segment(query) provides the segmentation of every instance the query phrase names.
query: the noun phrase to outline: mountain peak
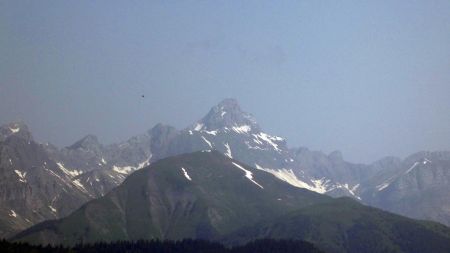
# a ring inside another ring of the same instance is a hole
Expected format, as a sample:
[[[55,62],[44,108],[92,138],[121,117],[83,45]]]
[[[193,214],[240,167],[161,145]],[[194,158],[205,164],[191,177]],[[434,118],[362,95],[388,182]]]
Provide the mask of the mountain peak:
[[[217,107],[222,107],[228,109],[238,108],[240,111],[240,107],[239,104],[237,100],[233,98],[227,98],[218,103]]]
[[[12,135],[17,136],[23,138],[27,140],[32,140],[32,135],[28,127],[25,123],[21,122],[13,122],[0,126],[0,141],[4,140],[8,137]]]
[[[91,150],[98,149],[101,145],[98,139],[95,135],[94,135],[91,134],[84,137],[80,140],[75,143],[68,148],[71,149],[77,149],[81,148],[82,149]]]
[[[253,116],[249,113],[242,110],[237,100],[232,98],[228,98],[223,100],[218,104],[216,106],[212,107],[208,114],[193,126],[193,130],[214,130],[226,128],[240,127],[244,127],[250,131],[259,131],[260,129],[256,121]]]
[[[335,161],[343,161],[343,155],[341,151],[337,150],[336,150],[332,152],[327,156],[332,160]]]

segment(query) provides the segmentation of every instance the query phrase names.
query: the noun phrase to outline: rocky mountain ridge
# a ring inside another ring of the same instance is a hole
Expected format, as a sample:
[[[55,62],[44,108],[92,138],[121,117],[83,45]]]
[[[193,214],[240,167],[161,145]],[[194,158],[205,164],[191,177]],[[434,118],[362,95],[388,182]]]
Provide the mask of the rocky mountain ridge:
[[[345,161],[341,153],[337,151],[328,154],[303,148],[290,148],[284,138],[265,133],[251,114],[242,110],[235,99],[226,99],[214,107],[201,119],[185,129],[179,130],[167,125],[158,124],[146,132],[119,143],[108,145],[102,145],[94,135],[88,135],[68,147],[58,148],[50,144],[40,144],[35,142],[27,126],[22,123],[13,123],[0,127],[0,142],[4,150],[16,149],[14,153],[4,151],[0,158],[1,181],[0,194],[7,195],[34,181],[31,178],[35,171],[42,170],[58,183],[41,179],[30,189],[49,189],[56,185],[63,185],[73,205],[52,205],[53,195],[49,195],[50,199],[43,196],[41,201],[47,208],[33,208],[40,214],[28,222],[22,222],[20,226],[14,225],[17,217],[9,215],[13,209],[16,214],[24,215],[15,205],[20,202],[24,209],[31,209],[25,205],[23,199],[4,197],[2,201],[4,225],[0,230],[6,235],[46,219],[63,217],[88,200],[103,196],[115,187],[121,184],[129,174],[163,158],[203,150],[216,150],[232,158],[271,174],[292,185],[335,197],[348,196],[368,204],[415,218],[431,219],[450,225],[449,210],[450,197],[446,185],[450,185],[449,170],[447,163],[450,159],[449,152],[419,152],[403,160],[395,157],[387,157],[371,164],[356,164]],[[31,159],[24,156],[32,156],[31,162],[21,165],[14,161]],[[46,167],[42,165],[44,161],[36,158],[38,153],[45,157]],[[428,207],[416,208],[418,200]],[[435,198],[427,198],[428,195],[439,196]],[[419,164],[406,173],[415,163]],[[18,157],[16,153],[22,153],[24,157]],[[15,145],[16,141],[25,145]],[[35,147],[27,150],[27,145]],[[70,210],[60,210],[60,206]],[[52,212],[49,205],[57,211]],[[423,164],[425,158],[429,162]]]

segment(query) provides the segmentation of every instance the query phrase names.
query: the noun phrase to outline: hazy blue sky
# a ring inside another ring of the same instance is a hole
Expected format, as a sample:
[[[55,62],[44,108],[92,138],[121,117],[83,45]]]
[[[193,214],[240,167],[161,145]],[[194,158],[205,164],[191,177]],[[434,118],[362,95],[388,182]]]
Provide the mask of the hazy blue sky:
[[[26,121],[39,141],[49,141],[60,146],[69,145],[89,132],[95,134],[106,144],[144,132],[160,121],[182,129],[200,118],[214,105],[224,98],[233,97],[239,100],[242,108],[254,114],[266,132],[286,137],[290,146],[303,146],[328,152],[339,148],[350,161],[372,161],[386,155],[404,156],[419,150],[450,150],[450,1],[413,0],[399,1],[257,1],[0,1],[0,124],[18,120]]]

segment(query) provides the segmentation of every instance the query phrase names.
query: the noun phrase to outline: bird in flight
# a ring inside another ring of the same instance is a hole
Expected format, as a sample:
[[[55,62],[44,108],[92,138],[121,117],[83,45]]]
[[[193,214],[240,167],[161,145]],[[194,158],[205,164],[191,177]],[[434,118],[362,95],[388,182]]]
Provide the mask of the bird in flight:
[[[142,98],[145,98],[145,95],[141,95]]]

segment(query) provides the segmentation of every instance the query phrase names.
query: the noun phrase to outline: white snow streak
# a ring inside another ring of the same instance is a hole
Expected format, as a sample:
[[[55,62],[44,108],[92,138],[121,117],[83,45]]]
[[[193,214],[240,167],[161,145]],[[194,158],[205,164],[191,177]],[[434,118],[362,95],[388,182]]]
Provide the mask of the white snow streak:
[[[345,184],[336,184],[334,188],[333,189],[339,188],[337,189],[343,188],[347,190],[351,195],[355,197],[359,200],[361,200],[361,199],[357,194],[356,195],[354,191],[359,187],[359,184],[356,185],[350,188],[348,184],[347,183]]]
[[[126,175],[130,174],[130,173],[143,168],[149,165],[150,165],[150,160],[152,156],[150,155],[147,159],[139,164],[138,165],[137,167],[131,166],[121,166],[123,167],[117,166],[113,166],[112,170],[118,173]]]
[[[384,183],[383,183],[377,186],[376,187],[378,191],[381,191],[388,187],[390,184],[390,182],[386,182]]]
[[[205,130],[203,131],[201,131],[207,133],[208,134],[216,136],[216,135],[218,131],[218,130],[209,131]]]
[[[208,144],[210,148],[214,148],[213,147],[210,141],[209,141],[203,136],[200,137]]]
[[[17,213],[13,210],[10,210],[10,212],[9,216],[11,217],[15,217],[16,218],[17,217]]]
[[[251,131],[251,127],[248,125],[243,125],[241,126],[233,126],[232,129],[234,132],[241,134],[247,133]]]
[[[275,136],[271,136],[265,133],[261,132],[259,134],[255,135],[254,136],[259,139],[261,139],[270,145],[277,151],[281,151],[278,147],[278,145],[273,141],[279,141],[284,140],[280,137]]]
[[[19,181],[25,183],[27,182],[25,178],[27,173],[28,172],[22,172],[19,170],[14,170],[14,171],[19,177]]]
[[[419,162],[415,162],[404,174],[408,174],[410,172],[418,165],[419,165]]]
[[[57,211],[53,206],[49,206],[49,208],[50,208],[52,212],[57,213]]]
[[[88,192],[85,188],[84,185],[82,185],[79,179],[75,180],[73,182],[75,186],[76,186],[83,191],[87,193]]]
[[[70,170],[64,167],[64,164],[58,162],[57,164],[58,166],[65,174],[70,176],[71,177],[75,177],[82,174],[84,172],[77,170]]]
[[[127,175],[131,173],[131,172],[135,170],[135,167],[129,166],[117,167],[119,166],[113,166],[113,170],[121,174],[123,174]]]
[[[297,178],[292,169],[281,169],[277,170],[266,168],[264,168],[257,164],[254,165],[257,169],[265,171],[272,174],[279,179],[288,183],[296,187],[301,188],[307,189],[312,191],[320,193],[324,193],[326,192],[325,187],[321,184],[324,184],[320,180],[316,182],[314,186],[312,186],[304,182]]]
[[[245,173],[245,177],[246,177],[252,182],[258,186],[262,189],[264,189],[264,187],[260,185],[260,184],[253,180],[253,176],[251,171],[245,169],[245,168],[238,164],[234,162],[232,162],[236,167],[244,171]]]
[[[138,165],[137,169],[141,169],[145,167],[150,165],[150,160],[152,157],[152,155],[150,155],[149,158]]]
[[[185,177],[190,181],[192,181],[191,177],[189,175],[185,169],[183,168],[181,168],[182,171]]]
[[[9,128],[11,132],[15,134],[16,132],[17,134],[20,130],[20,128],[16,127],[18,128]]]
[[[232,156],[231,149],[228,143],[224,144],[225,148],[226,146],[227,152],[224,154],[230,158],[234,158]]]
[[[202,129],[204,125],[200,123],[197,123],[194,129],[196,131],[200,131]]]

